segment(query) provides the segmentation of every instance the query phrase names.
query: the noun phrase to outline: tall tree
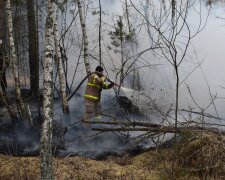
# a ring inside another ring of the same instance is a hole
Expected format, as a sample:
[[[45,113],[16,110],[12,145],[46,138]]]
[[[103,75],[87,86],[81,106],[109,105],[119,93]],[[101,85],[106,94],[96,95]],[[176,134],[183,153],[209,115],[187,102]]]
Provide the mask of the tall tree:
[[[69,108],[66,93],[66,88],[65,83],[66,85],[65,78],[63,68],[62,62],[62,58],[60,48],[59,35],[58,31],[58,27],[56,18],[56,14],[55,12],[54,21],[54,40],[56,52],[56,56],[58,67],[58,73],[59,79],[60,91],[62,103],[63,108],[63,112],[69,114]]]
[[[132,33],[131,26],[129,18],[129,13],[127,0],[125,0],[125,12],[128,26],[128,28],[130,35]]]
[[[5,36],[6,32],[5,34],[4,17],[4,5],[3,1],[0,1],[0,58],[1,56],[0,63],[0,67],[1,77],[0,81],[3,92],[4,90],[4,93],[7,87],[7,83],[5,73],[5,65],[6,61],[5,60],[6,54],[5,47],[6,49],[5,45],[6,43]]]
[[[83,44],[84,58],[84,62],[87,74],[90,74],[91,72],[90,64],[88,58],[88,41],[87,37],[86,26],[83,13],[81,2],[80,0],[77,0],[78,12],[79,12],[80,22],[82,30]]]
[[[53,110],[53,51],[54,41],[53,36],[54,14],[54,7],[53,0],[48,0],[48,14],[46,19],[45,30],[45,48],[44,67],[44,71],[43,98],[44,96],[43,103],[43,116],[44,120],[42,126],[40,145],[40,157],[41,179],[49,180],[53,179],[53,175],[52,154],[52,132]]]
[[[30,91],[33,96],[37,99],[38,99],[39,91],[39,69],[38,50],[38,42],[36,22],[34,4],[34,0],[27,0],[27,15],[28,21],[29,39],[29,57],[30,75]]]
[[[12,106],[11,105],[9,100],[6,94],[5,84],[3,79],[5,79],[6,62],[6,55],[1,43],[0,41],[0,61],[1,65],[0,74],[0,81],[2,82],[0,86],[0,96],[1,100],[4,104],[5,105],[10,116],[12,120],[13,121],[17,119],[16,114]]]
[[[5,70],[6,72],[6,67],[8,63],[6,62],[7,60],[7,55],[5,49],[6,43],[5,34],[4,17],[4,5],[3,1],[0,1],[0,83],[1,81],[0,90],[0,96],[1,100],[4,104],[5,105],[10,116],[12,120],[13,121],[17,119],[16,114],[12,106],[11,105],[9,100],[6,94],[7,83],[6,79]]]
[[[176,11],[176,0],[172,0],[171,4],[172,2],[172,21],[174,19]]]
[[[144,14],[146,19],[149,20],[150,16],[149,18],[150,11],[149,13],[150,0],[146,0],[146,3],[144,9]],[[153,43],[153,39],[152,34],[150,30],[150,26],[147,22],[146,27],[147,25],[147,31],[149,39],[149,41],[152,45]]]
[[[16,93],[16,98],[18,106],[18,110],[19,109],[23,119],[27,119],[32,126],[32,122],[33,123],[30,111],[28,107],[29,106],[25,104],[22,98],[21,93],[19,79],[18,71],[17,58],[15,50],[15,47],[13,35],[13,27],[12,16],[10,0],[6,0],[5,9],[6,7],[7,18],[7,22],[9,38],[10,54],[11,66],[13,73],[15,83]]]
[[[4,5],[3,1],[0,1],[0,39],[2,43],[2,40],[4,32],[3,19],[4,21],[4,12],[3,14]]]
[[[102,11],[101,0],[99,0],[99,64],[102,65],[102,53],[101,42],[102,34],[101,36],[102,26]]]

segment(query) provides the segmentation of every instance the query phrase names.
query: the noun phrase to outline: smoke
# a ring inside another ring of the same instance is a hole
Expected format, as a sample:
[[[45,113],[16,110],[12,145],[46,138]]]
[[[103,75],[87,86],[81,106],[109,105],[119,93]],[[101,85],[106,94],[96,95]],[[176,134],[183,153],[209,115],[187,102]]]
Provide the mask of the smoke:
[[[0,149],[1,153],[2,153],[19,156],[22,155],[36,155],[38,152],[39,148],[39,144],[40,132],[39,134],[40,128],[38,127],[29,127],[28,123],[21,119],[19,119],[19,121],[15,123],[14,124],[10,123],[5,124],[0,127],[1,131],[0,136]]]
[[[103,125],[83,124],[81,121],[84,115],[84,110],[85,106],[83,97],[76,96],[70,100],[70,120],[67,119],[63,124],[68,127],[67,131],[64,137],[65,149],[59,150],[59,155],[71,154],[75,154],[87,156],[93,158],[99,157],[105,153],[122,153],[127,147],[130,143],[128,138],[121,135],[121,134],[109,132],[101,133],[92,130],[92,128],[102,128],[106,127],[110,128],[110,125],[104,126]],[[102,93],[102,103],[101,101],[102,110],[101,121],[110,121],[113,119],[104,115],[104,114],[109,115],[116,118],[116,119],[123,120],[123,116],[121,112],[119,117],[118,115],[118,105],[115,100],[112,92],[108,92],[113,90],[109,90]],[[91,119],[93,119],[96,121],[95,117]]]
[[[76,95],[69,102],[70,111],[70,115],[63,114],[60,102],[55,102],[54,109],[53,137],[53,143],[54,155],[64,156],[69,155],[81,155],[93,158],[98,158],[102,156],[107,153],[114,154],[119,154],[125,151],[131,144],[129,141],[129,138],[124,135],[119,134],[110,132],[100,133],[92,130],[92,128],[97,127],[103,128],[106,126],[98,125],[84,125],[81,121],[84,115],[85,108],[84,99],[82,96]],[[4,127],[1,125],[0,151],[4,153],[18,156],[25,155],[39,155],[40,145],[39,143],[40,139],[40,123],[36,122],[34,127],[30,127],[27,123],[22,120],[14,126],[8,125]],[[118,110],[118,105],[112,94],[103,93],[102,102],[102,110],[104,114],[110,115],[120,120],[123,120],[124,116],[123,112]],[[111,118],[106,116],[102,115],[102,121],[108,121],[112,120]],[[65,127],[67,127],[67,131],[62,140],[62,132]],[[106,127],[112,127],[111,125]],[[116,116],[119,114],[121,116]]]

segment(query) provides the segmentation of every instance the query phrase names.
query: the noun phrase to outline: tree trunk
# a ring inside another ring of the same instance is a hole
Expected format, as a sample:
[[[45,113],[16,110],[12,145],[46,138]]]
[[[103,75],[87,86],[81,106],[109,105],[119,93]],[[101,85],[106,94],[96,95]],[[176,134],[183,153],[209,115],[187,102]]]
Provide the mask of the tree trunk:
[[[4,6],[3,1],[0,1],[0,37],[1,43],[0,44],[2,44],[2,39],[4,36],[4,28],[3,24],[4,16],[4,10],[3,12]]]
[[[29,38],[29,58],[30,76],[30,90],[31,94],[36,98],[34,99],[38,99],[39,93],[39,67],[38,54],[37,39],[36,27],[36,21],[34,9],[34,0],[27,0],[27,16],[28,20]]]
[[[80,22],[82,30],[83,44],[84,58],[84,62],[87,74],[90,74],[91,72],[90,64],[88,58],[88,44],[87,35],[85,22],[84,20],[82,8],[80,0],[77,0],[78,10],[79,12]]]
[[[3,1],[0,1],[0,59],[1,57],[0,62],[0,67],[1,77],[0,81],[2,90],[5,92],[7,87],[7,83],[5,73],[5,62],[6,64],[5,60],[6,54],[5,50],[6,46],[5,47],[6,42],[5,40],[5,36],[6,32],[5,34],[4,18],[4,6]]]
[[[65,78],[63,70],[62,62],[62,58],[60,48],[60,46],[57,23],[56,18],[56,14],[55,12],[54,21],[54,38],[56,53],[56,57],[58,65],[58,72],[60,88],[61,100],[62,100],[63,112],[67,114],[69,114],[69,108],[67,99],[65,83]]]
[[[129,18],[129,13],[127,0],[125,0],[125,10],[128,27],[129,32],[130,36],[132,32],[131,27],[131,26]]]
[[[171,4],[172,2],[172,21],[174,19],[176,10],[176,0],[172,0]]]
[[[15,47],[13,35],[13,26],[11,9],[10,0],[7,0],[6,3],[7,20],[9,39],[10,52],[11,60],[11,66],[13,73],[15,83],[16,93],[16,98],[18,105],[18,107],[22,116],[22,118],[28,120],[28,121],[32,126],[33,122],[31,116],[31,114],[27,105],[25,105],[22,99],[21,94],[20,86],[19,81],[18,70],[17,61],[17,57],[15,51]]]
[[[1,85],[0,87],[0,97],[2,102],[3,102],[6,107],[9,114],[13,123],[17,120],[17,117],[15,112],[9,101],[8,97],[6,96],[6,92],[3,92]]]
[[[6,71],[6,63],[7,65],[6,60],[6,54],[5,50],[3,46],[3,43],[2,45],[0,41],[0,78],[1,76],[0,81],[1,85],[0,83],[1,89],[4,91],[2,92],[6,92],[7,84],[6,77],[6,73],[5,75]],[[1,28],[1,23],[0,26]]]
[[[149,8],[150,4],[150,0],[146,0],[146,3],[144,8],[145,12],[144,10],[145,17],[147,21],[146,23],[147,23],[146,27],[147,25],[147,31],[149,39],[150,44],[153,45],[153,39],[151,31],[149,21],[150,23],[149,13],[150,15]]]
[[[10,103],[8,97],[7,99],[5,88],[5,84],[3,79],[5,79],[6,62],[4,61],[6,61],[5,54],[4,50],[1,44],[0,45],[0,64],[1,62],[0,71],[0,79],[1,83],[0,88],[0,96],[1,100],[4,104],[5,105],[10,116],[12,120],[13,121],[17,119],[16,114],[13,108]]]
[[[166,5],[166,1],[164,0],[162,0],[162,5],[165,12],[167,11]]]
[[[102,11],[101,4],[101,0],[99,0],[99,63],[101,67],[102,63],[102,56],[101,41],[101,36],[102,22]]]
[[[122,17],[120,15],[119,18],[119,22],[121,25],[119,27],[120,35],[119,33],[120,37],[118,38],[120,38],[121,54],[121,68],[120,81],[119,85],[121,86],[123,85],[124,77],[124,67],[125,69],[124,65],[125,67],[124,56],[124,42],[123,44],[124,40],[123,27]],[[118,91],[119,93],[120,89],[120,87]]]
[[[53,48],[54,44],[53,39],[53,34],[54,12],[54,7],[53,2],[52,0],[48,0],[48,14],[46,20],[45,29],[46,27],[45,38],[45,48],[44,67],[44,71],[43,98],[43,112],[44,120],[42,126],[40,145],[40,161],[41,175],[41,179],[49,180],[54,179],[53,173],[52,156],[52,132],[53,110]]]

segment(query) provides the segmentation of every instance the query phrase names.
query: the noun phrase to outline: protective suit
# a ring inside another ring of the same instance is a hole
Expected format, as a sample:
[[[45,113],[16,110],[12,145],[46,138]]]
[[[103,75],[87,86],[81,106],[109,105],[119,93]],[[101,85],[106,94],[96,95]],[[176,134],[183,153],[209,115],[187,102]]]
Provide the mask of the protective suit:
[[[106,83],[106,78],[102,73],[103,71],[103,67],[101,72],[98,71],[94,72],[88,79],[88,84],[87,82],[86,90],[84,96],[85,100],[86,112],[84,119],[84,121],[88,121],[89,120],[93,117],[99,118],[100,117],[101,109],[100,98],[101,100],[101,93],[102,89],[110,89],[112,88],[114,84],[112,83]],[[97,68],[101,66],[99,66],[95,69],[98,70],[100,70]]]

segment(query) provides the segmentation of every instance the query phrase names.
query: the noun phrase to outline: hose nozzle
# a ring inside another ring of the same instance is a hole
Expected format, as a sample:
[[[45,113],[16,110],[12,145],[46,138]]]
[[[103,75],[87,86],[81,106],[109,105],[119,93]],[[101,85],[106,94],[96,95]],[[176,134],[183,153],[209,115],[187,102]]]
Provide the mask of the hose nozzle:
[[[112,83],[117,86],[120,87],[120,85],[119,85],[112,80],[108,78],[105,78],[111,83]]]

